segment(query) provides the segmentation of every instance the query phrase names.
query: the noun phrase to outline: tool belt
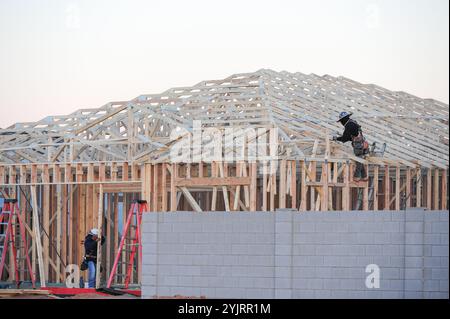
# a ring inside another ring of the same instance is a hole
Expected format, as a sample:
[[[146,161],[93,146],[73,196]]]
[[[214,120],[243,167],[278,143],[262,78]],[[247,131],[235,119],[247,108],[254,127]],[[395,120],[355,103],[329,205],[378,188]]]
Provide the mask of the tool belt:
[[[365,155],[369,153],[369,145],[367,141],[365,139],[361,131],[360,131],[357,137],[352,137],[352,145],[354,152],[355,156],[361,156]]]

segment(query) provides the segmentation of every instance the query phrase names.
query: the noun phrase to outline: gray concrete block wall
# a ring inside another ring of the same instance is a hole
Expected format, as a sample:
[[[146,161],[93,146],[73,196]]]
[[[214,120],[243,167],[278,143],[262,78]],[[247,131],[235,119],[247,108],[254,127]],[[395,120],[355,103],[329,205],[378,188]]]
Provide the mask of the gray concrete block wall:
[[[209,298],[448,298],[448,240],[449,232],[448,211],[441,212],[417,210],[402,212],[389,211],[371,212],[294,212],[287,210],[274,213],[268,212],[209,212],[145,213],[143,223],[143,268],[142,285],[143,297],[182,295],[189,296],[205,296]],[[380,269],[380,289],[368,289],[365,284],[368,264],[377,264]]]

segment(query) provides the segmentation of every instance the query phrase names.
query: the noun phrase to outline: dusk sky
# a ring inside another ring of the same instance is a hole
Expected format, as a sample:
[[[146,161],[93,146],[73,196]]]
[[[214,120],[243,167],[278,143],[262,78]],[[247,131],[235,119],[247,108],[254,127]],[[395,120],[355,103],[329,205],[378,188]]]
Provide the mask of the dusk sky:
[[[280,71],[341,75],[363,83],[373,83],[391,90],[401,90],[423,98],[432,98],[449,103],[449,0],[317,0],[227,1],[109,0],[0,0],[0,108],[2,112],[0,127],[4,128],[17,122],[37,121],[46,116],[68,114],[78,109],[99,107],[110,101],[129,100],[141,94],[159,93],[175,86],[191,86],[203,80],[220,79],[235,73],[252,72],[265,68]]]

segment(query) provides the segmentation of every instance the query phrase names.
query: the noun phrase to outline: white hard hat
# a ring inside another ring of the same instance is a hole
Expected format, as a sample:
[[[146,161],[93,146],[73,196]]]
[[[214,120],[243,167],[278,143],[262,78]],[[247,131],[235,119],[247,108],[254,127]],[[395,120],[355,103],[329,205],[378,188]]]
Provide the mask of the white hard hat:
[[[99,230],[95,228],[94,228],[90,230],[89,234],[96,236],[99,234]]]

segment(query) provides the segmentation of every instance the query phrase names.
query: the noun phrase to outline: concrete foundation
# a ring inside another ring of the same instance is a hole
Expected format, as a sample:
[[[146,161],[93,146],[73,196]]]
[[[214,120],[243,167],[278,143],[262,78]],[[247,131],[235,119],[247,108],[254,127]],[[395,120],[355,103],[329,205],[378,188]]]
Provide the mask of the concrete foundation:
[[[207,212],[145,213],[143,221],[143,264],[142,287],[143,297],[183,295],[188,296],[204,296],[208,298],[449,298],[449,292],[449,212],[416,210],[368,212],[361,211],[341,212],[302,212],[285,210],[275,212]]]

